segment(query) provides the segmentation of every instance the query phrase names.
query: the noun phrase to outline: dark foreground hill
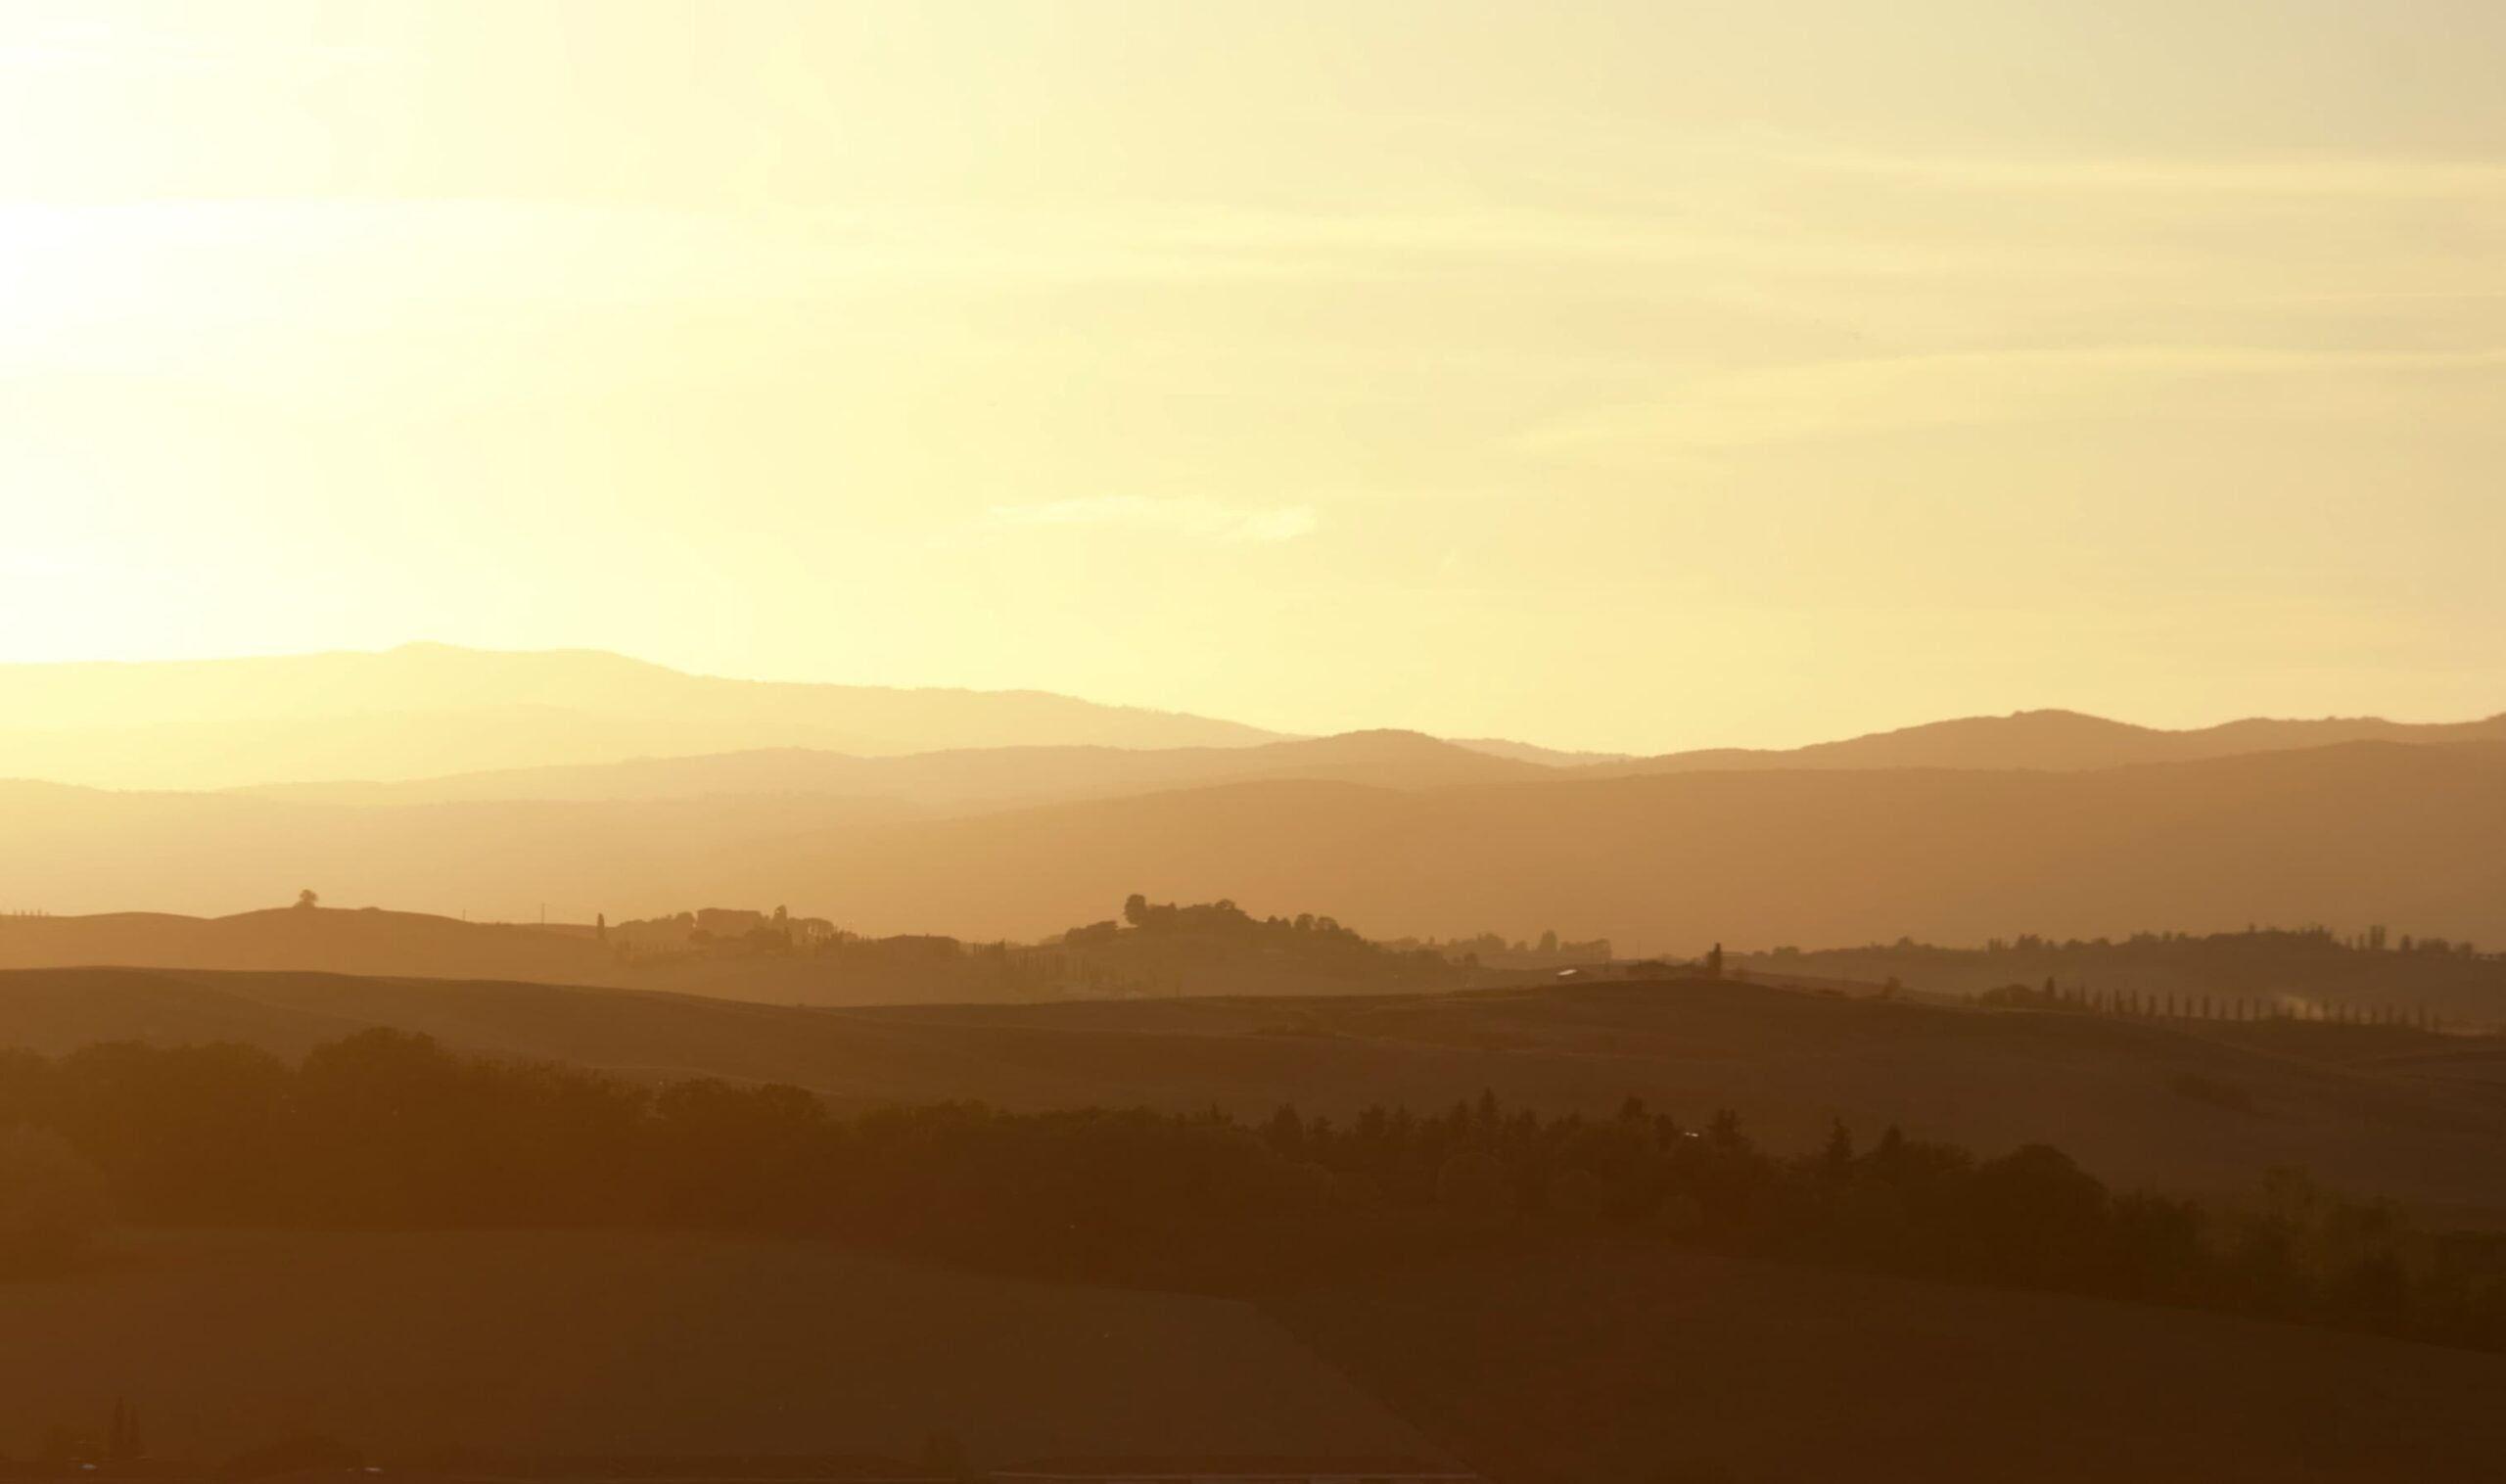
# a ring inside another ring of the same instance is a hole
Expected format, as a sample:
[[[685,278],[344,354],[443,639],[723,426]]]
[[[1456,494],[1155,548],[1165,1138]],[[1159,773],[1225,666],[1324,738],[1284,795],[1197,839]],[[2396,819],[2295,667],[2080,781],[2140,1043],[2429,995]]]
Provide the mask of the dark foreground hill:
[[[807,1086],[848,1106],[974,1098],[1015,1109],[1136,1105],[1264,1117],[1283,1102],[1344,1119],[1374,1103],[1439,1110],[1492,1089],[1512,1105],[1605,1114],[1631,1094],[1694,1121],[1728,1107],[1776,1148],[1812,1148],[1837,1116],[1869,1136],[1888,1124],[1990,1152],[2034,1140],[2055,1143],[2114,1183],[2242,1197],[2272,1165],[2301,1166],[2337,1188],[2404,1200],[2446,1221],[2506,1221],[2506,1109],[2483,1081],[2410,1063],[2331,1066],[2157,1024],[2047,1012],[1951,1009],[1699,981],[1427,996],[1103,1001],[1048,1005],[812,1009],[585,987],[277,974],[96,969],[0,972],[0,1043],[55,1053],[103,1041],[243,1042],[293,1056],[355,1029],[383,1024],[426,1033],[466,1051],[608,1068],[641,1079],[707,1075]]]
[[[2506,1358],[2094,1300],[1999,1292],[1600,1243],[1574,1256],[1469,1261],[1291,1296],[1276,1305],[1296,1330],[1365,1386],[1495,1479],[1610,1484],[1727,1481],[1737,1484],[1951,1484],[2277,1481],[2318,1484],[2469,1484],[2506,1476],[2506,1437],[2485,1421],[2506,1376]]]
[[[805,1241],[601,1231],[316,1233],[211,1230],[129,1231],[84,1273],[0,1285],[0,1451],[28,1454],[54,1422],[90,1425],[118,1398],[139,1409],[158,1454],[214,1458],[281,1436],[329,1431],[394,1462],[441,1449],[615,1456],[880,1451],[913,1458],[935,1432],[956,1440],[977,1467],[1051,1454],[1452,1453],[1499,1484],[1881,1481],[2206,1484],[2224,1478],[2436,1484],[2497,1478],[2506,1446],[2483,1421],[2506,1373],[2501,1357],[2109,1301],[1971,1289],[1602,1240],[1561,1251],[1458,1260],[1239,1301],[1027,1283],[889,1261]]]
[[[31,1455],[52,1423],[93,1426],[117,1398],[139,1409],[159,1455],[214,1460],[278,1438],[328,1432],[396,1462],[444,1447],[527,1454],[622,1455],[884,1453],[913,1459],[934,1431],[953,1436],[979,1465],[1059,1454],[1415,1454],[1419,1438],[1246,1304],[1211,1298],[1043,1285],[882,1261],[822,1243],[608,1231],[353,1233],[166,1230],[126,1232],[87,1271],[0,1286],[0,1455]]]
[[[74,1277],[0,1285],[0,1384],[10,1399],[0,1448],[28,1453],[53,1422],[87,1422],[118,1397],[140,1408],[156,1452],[212,1457],[307,1429],[334,1432],[394,1461],[451,1445],[495,1452],[630,1455],[879,1450],[912,1458],[934,1431],[955,1438],[978,1466],[1044,1454],[1452,1452],[1498,1481],[1709,1479],[1799,1484],[1842,1478],[1986,1484],[2018,1476],[2063,1484],[2251,1478],[2440,1484],[2497,1477],[2506,1448],[2482,1421],[2506,1372],[2500,1357],[2110,1302],[1961,1288],[1632,1246],[1452,1263],[1242,1302],[1015,1282],[873,1259],[815,1244],[690,1235],[575,1232],[320,1234],[208,1230],[125,1234],[105,1262]]]

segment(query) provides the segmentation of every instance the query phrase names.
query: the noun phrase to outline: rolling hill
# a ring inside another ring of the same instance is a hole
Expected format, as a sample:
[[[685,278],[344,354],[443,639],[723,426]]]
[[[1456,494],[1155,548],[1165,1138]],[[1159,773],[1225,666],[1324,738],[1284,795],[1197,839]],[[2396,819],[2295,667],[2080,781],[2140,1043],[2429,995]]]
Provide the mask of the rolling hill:
[[[450,1447],[493,1455],[802,1455],[875,1451],[911,1460],[934,1432],[955,1439],[977,1468],[1071,1454],[1454,1454],[1497,1484],[1726,1478],[1775,1484],[1853,1479],[2191,1484],[2225,1478],[2471,1484],[2506,1466],[2494,1429],[2478,1425],[2506,1375],[2500,1357],[2092,1299],[1996,1292],[1611,1242],[1542,1258],[1483,1257],[1237,1300],[1034,1284],[867,1257],[823,1244],[715,1236],[589,1231],[363,1233],[166,1230],[124,1233],[101,1265],[68,1279],[0,1285],[0,1383],[10,1398],[0,1450],[31,1454],[52,1422],[93,1423],[118,1399],[138,1408],[160,1457],[213,1459],[284,1436],[328,1432],[399,1465]]]
[[[2506,743],[2367,744],[2094,771],[1802,770],[1588,779],[1404,792],[1326,782],[1270,781],[761,841],[731,862],[724,900],[759,900],[773,892],[834,904],[843,920],[885,928],[949,922],[967,938],[1029,937],[1077,920],[1132,890],[1182,901],[1231,897],[1257,912],[1322,902],[1373,936],[1465,936],[1486,930],[1612,938],[1624,951],[1697,951],[1713,941],[1769,946],[1921,940],[1959,944],[2023,932],[2078,937],[2271,924],[2391,922],[2401,930],[2496,943],[2506,927]]]
[[[391,1462],[415,1462],[436,1449],[576,1456],[881,1454],[915,1459],[932,1432],[950,1433],[982,1465],[1062,1454],[1250,1453],[1417,1454],[1420,1439],[1246,1303],[1017,1282],[859,1256],[822,1243],[608,1231],[331,1233],[181,1230],[130,1232],[92,1270],[55,1281],[0,1283],[1,1453],[32,1454],[51,1422],[95,1423],[118,1398],[140,1409],[159,1456],[211,1461],[288,1436],[335,1434]]]
[[[1003,747],[866,757],[812,749],[781,749],[459,774],[386,782],[340,781],[255,787],[252,797],[296,802],[363,806],[509,801],[599,803],[767,794],[816,794],[890,800],[923,811],[957,812],[1259,779],[1314,778],[1398,788],[1420,788],[1537,779],[1547,774],[1538,763],[1508,759],[1412,732],[1381,730],[1219,748]]]
[[[1240,723],[1041,693],[751,681],[693,674],[600,651],[499,652],[419,642],[388,651],[178,662],[0,665],[0,775],[116,788],[192,790],[343,780],[410,781],[628,762],[796,751],[847,754],[843,760],[727,759],[674,779],[670,768],[580,779],[480,778],[400,798],[591,797],[579,790],[599,785],[747,791],[779,769],[789,783],[819,789],[864,760],[932,752],[1035,751],[1025,760],[935,762],[928,773],[897,773],[924,786],[1032,766],[1043,787],[985,782],[978,797],[1026,800],[1103,789],[1104,761],[1046,756],[1063,749],[1196,750],[1243,747],[1285,738]],[[2059,710],[1953,719],[1787,750],[1712,749],[1647,757],[1566,751],[1500,738],[1468,738],[1453,746],[1475,757],[1601,776],[1771,769],[1917,767],[2075,769],[2188,761],[2359,742],[2425,743],[2506,740],[2506,715],[2462,723],[2413,724],[2374,719],[2247,719],[2184,731],[2145,727]],[[1218,775],[1187,758],[1109,781],[1126,786],[1165,786]]]
[[[1026,941],[1096,918],[1135,890],[1164,901],[1235,900],[1258,914],[1324,908],[1372,936],[1609,937],[1624,953],[1921,940],[1956,944],[2032,932],[2059,939],[2323,922],[2497,944],[2506,928],[2506,743],[2361,744],[2098,770],[1787,769],[1600,778],[1508,763],[1398,733],[1249,750],[1287,775],[943,816],[893,799],[798,792],[623,801],[323,805],[226,796],[72,794],[45,785],[0,785],[0,905],[66,912],[149,908],[223,913],[287,903],[308,886],[339,905],[371,904],[508,919],[643,916],[710,904],[783,904],[875,937],[906,932]]]
[[[2483,1422],[2506,1376],[2506,1358],[2086,1299],[1972,1289],[1599,1242],[1570,1258],[1498,1259],[1446,1265],[1280,1298],[1272,1308],[1350,1375],[1493,1479],[1618,1484],[1995,1484],[2019,1479],[2055,1484],[2211,1484],[2223,1480],[2472,1484],[2506,1474],[2506,1441]]]
[[[610,950],[586,937],[556,934],[522,925],[465,922],[437,916],[367,909],[351,911],[289,907],[207,919],[155,912],[0,918],[0,968],[81,965],[316,972],[454,979],[513,979],[561,984],[607,983],[614,979],[619,965]]]
[[[849,1107],[975,1097],[1013,1109],[1137,1105],[1265,1117],[1283,1102],[1343,1119],[1374,1103],[1440,1109],[1491,1090],[1520,1105],[1605,1115],[1631,1093],[1693,1122],[1731,1107],[1775,1147],[1812,1148],[1838,1116],[1868,1133],[1888,1124],[1989,1151],[2049,1140],[2119,1184],[2243,1196],[2270,1165],[2301,1165],[2342,1189],[2397,1198],[2455,1220],[2506,1223],[2495,1172],[2506,1159],[2506,1110],[2483,1082],[2398,1065],[2326,1065],[2149,1023],[2049,1013],[1938,1008],[1727,983],[1667,982],[1430,996],[1105,1001],[1059,1004],[811,1009],[659,993],[553,985],[176,970],[0,970],[0,1043],[57,1053],[104,1041],[243,1042],[291,1056],[368,1025],[417,1030],[478,1054],[600,1066],[645,1081],[705,1075],[804,1085]],[[2237,1090],[2241,1109],[2185,1094],[2186,1077]]]
[[[561,765],[772,747],[810,747],[872,755],[1012,745],[1152,747],[1234,746],[1276,738],[1256,728],[1177,714],[1105,706],[1034,691],[987,692],[748,681],[694,675],[598,651],[505,653],[419,643],[388,651],[212,661],[0,666],[0,774],[116,788],[203,789],[291,780],[415,777],[462,770]]]
[[[1591,771],[1604,775],[1794,768],[1946,768],[2072,770],[2208,759],[2367,742],[2421,744],[2506,740],[2506,714],[2461,723],[2400,723],[2373,718],[2306,719],[2247,719],[2203,728],[2172,730],[2131,724],[2067,711],[2041,710],[1995,717],[1957,719],[1798,748],[1782,750],[1711,749],[1595,765]]]
[[[820,794],[764,794],[589,803],[480,801],[390,808],[304,804],[224,795],[116,793],[0,781],[0,909],[110,913],[133,905],[225,915],[285,904],[309,887],[336,904],[414,905],[444,915],[535,921],[543,909],[561,920],[642,915],[683,909],[727,873],[727,859],[784,832],[894,821],[917,812],[894,801]]]

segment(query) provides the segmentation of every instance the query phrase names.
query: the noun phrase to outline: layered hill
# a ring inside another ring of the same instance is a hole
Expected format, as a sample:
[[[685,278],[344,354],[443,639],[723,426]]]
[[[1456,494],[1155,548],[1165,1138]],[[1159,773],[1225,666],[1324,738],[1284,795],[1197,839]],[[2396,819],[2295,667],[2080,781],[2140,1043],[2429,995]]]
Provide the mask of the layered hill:
[[[752,681],[693,674],[601,651],[501,652],[414,643],[388,651],[173,662],[0,665],[0,775],[119,788],[194,790],[329,780],[413,780],[654,759],[802,749],[869,758],[997,749],[1212,749],[1282,739],[1242,723],[1042,693]],[[2376,719],[2247,719],[2188,731],[2144,727],[2061,710],[1947,720],[1787,750],[1713,749],[1648,757],[1559,750],[1493,737],[1455,744],[1481,757],[1599,775],[1770,769],[1925,767],[2075,769],[2204,759],[2370,741],[2412,744],[2506,739],[2506,715],[2462,723],[2409,724]],[[757,758],[724,768],[834,766]]]
[[[501,923],[471,923],[426,914],[288,907],[209,919],[157,912],[0,918],[0,967],[48,967],[71,965],[290,971],[456,979],[515,979],[556,984],[607,983],[619,974],[617,955],[591,938]]]
[[[223,913],[287,903],[308,886],[337,905],[375,904],[494,918],[624,919],[710,904],[784,904],[859,932],[1030,940],[1095,918],[1136,890],[1164,901],[1234,900],[1259,914],[1323,906],[1372,936],[1608,938],[1624,952],[1880,942],[1973,943],[2030,932],[2057,939],[2314,922],[2499,943],[2506,925],[2506,743],[2344,746],[2097,770],[1788,769],[1597,778],[1481,757],[1420,738],[1373,734],[1246,751],[1274,776],[943,815],[907,802],[822,793],[751,793],[681,799],[356,805],[195,795],[127,796],[0,784],[0,904],[69,913],[133,906]]]
[[[2247,719],[2203,728],[2175,730],[2136,725],[2068,711],[2041,710],[2004,716],[1958,719],[1791,749],[1709,749],[1593,765],[1593,772],[1616,775],[1673,772],[1806,768],[2083,769],[2200,760],[2366,742],[2421,744],[2506,740],[2506,714],[2460,723],[2403,723],[2373,718],[2303,719]]]
[[[2205,935],[2142,935],[2112,941],[2064,941],[2022,936],[1976,948],[1953,949],[1906,942],[1769,954],[1735,954],[1733,961],[1777,976],[1873,987],[1894,980],[1910,989],[1959,997],[2054,983],[2061,998],[2106,1006],[2118,995],[2149,1003],[2176,1002],[2196,1014],[2205,1002],[2216,1017],[2250,1016],[2261,1008],[2303,1022],[2349,1020],[2410,1027],[2434,1018],[2506,1023],[2506,955],[2474,951],[2475,945],[2414,940],[2407,935],[2249,929]]]
[[[1548,774],[1541,765],[1406,731],[1378,730],[1225,747],[1164,748],[1077,747],[998,747],[870,757],[796,747],[682,757],[641,758],[610,764],[487,771],[387,782],[342,781],[261,786],[245,791],[258,799],[355,806],[511,801],[596,803],[772,794],[816,794],[896,801],[922,811],[957,812],[1268,778],[1312,778],[1398,788],[1419,788],[1538,779]]]
[[[2221,1480],[2473,1484],[2506,1474],[2506,1444],[2484,1421],[2506,1373],[2505,1357],[2087,1299],[1964,1288],[1599,1242],[1567,1260],[1521,1258],[1454,1263],[1282,1298],[1273,1307],[1352,1376],[1492,1478],[1623,1484],[1724,1480],[1762,1484],[1999,1484],[2016,1478],[2052,1484],[2207,1484]]]
[[[100,1042],[248,1043],[290,1056],[369,1025],[419,1030],[472,1053],[602,1067],[643,1080],[707,1075],[806,1086],[847,1106],[973,1098],[1026,1110],[1095,1105],[1225,1110],[1258,1120],[1285,1102],[1343,1120],[1375,1103],[1440,1110],[1490,1090],[1522,1106],[1608,1115],[1630,1094],[1694,1123],[1730,1107],[1775,1148],[1813,1148],[1838,1116],[1868,1135],[1888,1124],[1987,1151],[2051,1141],[2115,1183],[2242,1197],[2272,1165],[2302,1166],[2339,1188],[2400,1199],[2457,1221],[2506,1222],[2495,1172],[2506,1162],[2506,1110],[2483,1082],[2409,1065],[2329,1065],[2155,1024],[2051,1013],[1928,1007],[1741,984],[1670,981],[1428,996],[1112,1000],[1061,1004],[811,1009],[658,993],[533,984],[174,970],[0,970],[0,1043],[56,1054]]]
[[[840,904],[847,921],[915,923],[952,916],[967,937],[1029,936],[1084,917],[1093,904],[1135,890],[1179,901],[1230,897],[1255,909],[1319,901],[1376,936],[1556,930],[1567,938],[1608,937],[1625,949],[1697,951],[1712,942],[1769,945],[1918,940],[1960,943],[2027,931],[2066,938],[2261,924],[2387,922],[2454,939],[2506,940],[2506,743],[2367,744],[2094,771],[1783,770],[1590,779],[1406,792],[1323,782],[1263,782],[766,841],[734,861],[739,901],[776,888]]]
[[[318,783],[209,793],[114,791],[0,779],[0,908],[88,914],[131,906],[224,915],[289,901],[308,886],[335,902],[413,906],[441,914],[509,918],[632,916],[677,911],[737,881],[740,861],[783,837],[1047,802],[1100,799],[1246,780],[1317,781],[1407,790],[1546,778],[1549,770],[1411,733],[1382,731],[1217,749],[997,748],[868,759],[801,748],[513,770],[402,781]],[[950,910],[872,931],[958,931]],[[805,904],[808,882],[764,900]],[[1052,928],[1100,914],[1120,891]]]
[[[951,1437],[984,1467],[1066,1454],[1419,1454],[1422,1440],[1246,1303],[1018,1282],[859,1256],[823,1243],[607,1231],[330,1233],[176,1230],[128,1233],[89,1271],[60,1281],[0,1283],[1,1450],[30,1455],[52,1422],[84,1422],[118,1398],[141,1410],[158,1456],[211,1460],[310,1430],[341,1437],[392,1463],[414,1463],[439,1451],[611,1457],[879,1454],[915,1459],[935,1433]]]
[[[414,905],[443,916],[534,920],[543,912],[577,921],[674,911],[697,902],[759,840],[909,817],[919,812],[895,801],[825,794],[757,794],[595,802],[477,801],[394,808],[302,804],[223,794],[134,794],[0,781],[0,911],[112,912],[130,905],[223,915],[285,904],[307,888],[338,904]]]
[[[815,1242],[603,1231],[366,1233],[171,1230],[125,1233],[94,1269],[66,1280],[0,1284],[0,1381],[11,1399],[0,1447],[30,1454],[53,1422],[84,1423],[117,1398],[140,1410],[159,1456],[212,1459],[315,1427],[392,1465],[443,1451],[613,1457],[885,1454],[910,1459],[941,1434],[981,1469],[1052,1455],[1453,1455],[1495,1481],[1571,1479],[1619,1484],[1725,1477],[1780,1484],[1854,1479],[2092,1484],[2122,1477],[2179,1484],[2229,1478],[2465,1484],[2496,1477],[2506,1454],[2486,1417],[2506,1362],[2490,1355],[2090,1299],[1962,1288],[1619,1242],[1544,1255],[1447,1262],[1242,1300],[1039,1285],[866,1257]],[[1944,1395],[1957,1397],[1958,1425],[1939,1425]]]
[[[198,789],[302,779],[417,777],[474,769],[561,765],[772,747],[811,747],[872,755],[1011,745],[1151,747],[1230,746],[1274,739],[1256,728],[1190,716],[1094,704],[1041,692],[916,689],[749,681],[694,675],[598,651],[503,653],[419,643],[389,651],[213,661],[0,666],[0,775],[124,788]]]

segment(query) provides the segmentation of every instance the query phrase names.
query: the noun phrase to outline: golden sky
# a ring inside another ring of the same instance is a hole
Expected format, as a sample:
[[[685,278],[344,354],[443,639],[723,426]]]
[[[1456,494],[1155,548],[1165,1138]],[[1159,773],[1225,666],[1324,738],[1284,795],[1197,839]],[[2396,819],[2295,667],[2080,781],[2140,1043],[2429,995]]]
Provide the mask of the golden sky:
[[[1802,741],[1950,715],[2059,704],[2170,725],[2254,713],[2452,718],[2506,710],[2506,8],[2485,0],[1838,0],[1834,3],[0,3],[0,660],[193,656],[444,642],[610,648],[715,673],[888,683],[1031,686],[1314,731],[1381,724],[1630,750]]]

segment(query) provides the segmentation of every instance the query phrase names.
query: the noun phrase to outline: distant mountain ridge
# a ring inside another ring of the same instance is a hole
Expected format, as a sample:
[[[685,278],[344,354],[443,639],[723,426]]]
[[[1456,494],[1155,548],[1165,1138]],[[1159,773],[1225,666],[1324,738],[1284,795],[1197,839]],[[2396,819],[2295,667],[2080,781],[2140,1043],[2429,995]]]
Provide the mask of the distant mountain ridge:
[[[1929,768],[2076,770],[2208,759],[2367,742],[2425,744],[2506,740],[2506,714],[2461,723],[2404,723],[2373,718],[2305,719],[2247,719],[2185,731],[2152,728],[2064,710],[2040,710],[2001,716],[1956,719],[1791,749],[1713,749],[1676,753],[1597,765],[1584,771],[1595,776],[1796,768]]]
[[[775,882],[881,926],[938,921],[951,904],[969,937],[1024,936],[1063,924],[1109,896],[1136,890],[1180,901],[1230,896],[1257,911],[1282,902],[1331,902],[1343,919],[1378,937],[1555,931],[1569,940],[1607,936],[1625,950],[1697,951],[1710,943],[1976,942],[2020,931],[2075,937],[2319,922],[2353,930],[2371,923],[2495,945],[2506,926],[2506,742],[2413,745],[2372,742],[2105,769],[1777,769],[1558,778],[1489,786],[1398,791],[1315,780],[1268,780],[794,837],[740,854],[730,897],[750,901]]]
[[[2029,931],[2064,938],[2319,923],[2500,943],[2506,927],[2506,743],[2364,743],[2101,769],[1787,768],[1617,776],[1508,764],[1396,734],[1281,745],[1274,771],[1172,786],[1080,793],[1049,804],[943,810],[832,793],[754,793],[649,799],[313,803],[232,794],[119,794],[0,782],[0,908],[85,912],[146,908],[217,913],[283,904],[309,886],[331,902],[512,919],[639,916],[712,904],[784,904],[858,931],[1027,939],[1095,918],[1135,890],[1161,901],[1233,899],[1258,914],[1323,904],[1369,936],[1609,937],[1625,951],[1696,951],[1707,944],[1969,943]]]
[[[1382,730],[1224,747],[1143,749],[1087,746],[960,749],[879,757],[792,748],[491,771],[379,782],[347,781],[274,785],[239,791],[259,798],[301,803],[371,806],[490,801],[599,802],[774,794],[823,794],[895,800],[917,809],[948,811],[1009,807],[1261,778],[1312,777],[1404,789],[1526,780],[1554,775],[1541,764],[1508,759],[1415,732]]]
[[[471,770],[615,762],[632,758],[803,746],[873,756],[1020,744],[1149,748],[1244,746],[1282,738],[1237,722],[1027,691],[924,689],[743,680],[696,675],[599,651],[495,652],[415,643],[387,651],[211,661],[0,666],[0,775],[125,788],[197,789],[334,778],[409,778]]]
[[[1789,749],[1708,749],[1647,757],[1555,749],[1503,738],[1430,739],[1414,732],[1356,732],[1303,739],[1229,720],[1022,690],[987,691],[743,680],[690,673],[598,650],[504,652],[421,642],[387,650],[203,661],[0,665],[0,775],[129,790],[210,790],[353,780],[385,784],[635,763],[646,791],[673,771],[721,792],[854,790],[892,775],[918,780],[903,792],[916,798],[955,774],[970,800],[1025,802],[1097,789],[1190,785],[1236,771],[1204,756],[1117,765],[1079,752],[1193,753],[1309,742],[1321,745],[1324,770],[1420,765],[1429,779],[1462,781],[1465,755],[1564,775],[1612,776],[1672,772],[1906,767],[2084,769],[2370,741],[2417,743],[2506,739],[2506,715],[2461,723],[2407,724],[2375,719],[2250,719],[2174,732],[2058,710],[1965,718]],[[1408,759],[1353,760],[1363,737],[1413,738]],[[524,797],[583,797],[559,780],[514,778]],[[929,754],[964,755],[884,773],[867,763]],[[490,797],[464,786],[409,790],[408,797]],[[1034,767],[1044,781],[1032,788],[1010,785],[1017,768]],[[1276,776],[1276,759],[1247,773]]]

